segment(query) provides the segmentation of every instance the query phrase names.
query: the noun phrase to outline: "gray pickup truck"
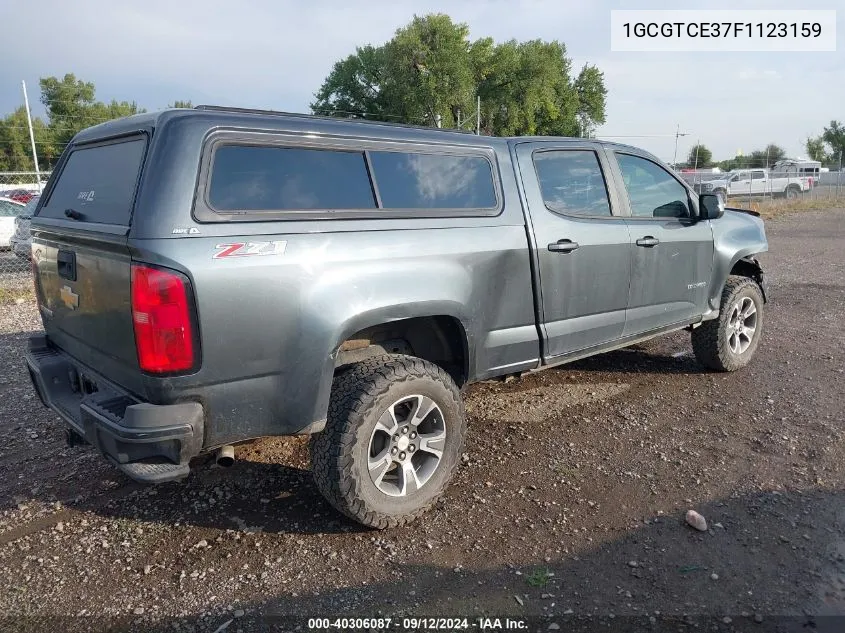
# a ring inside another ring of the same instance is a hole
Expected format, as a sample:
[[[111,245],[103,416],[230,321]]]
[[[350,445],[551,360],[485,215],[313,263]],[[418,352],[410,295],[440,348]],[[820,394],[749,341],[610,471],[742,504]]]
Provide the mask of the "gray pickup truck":
[[[36,208],[31,226],[36,296],[45,332],[31,337],[25,359],[38,397],[64,420],[70,440],[89,442],[128,476],[152,484],[186,477],[192,457],[216,452],[221,463],[230,462],[234,444],[265,436],[311,434],[311,460],[318,488],[335,508],[365,525],[381,528],[402,525],[422,513],[441,494],[459,463],[466,425],[460,390],[472,382],[547,368],[681,329],[690,329],[694,354],[708,368],[727,372],[747,365],[760,341],[765,293],[764,275],[754,255],[768,250],[763,223],[751,214],[724,209],[715,195],[697,195],[658,159],[633,147],[573,138],[489,138],[449,131],[299,115],[204,106],[128,117],[81,131],[66,148]]]

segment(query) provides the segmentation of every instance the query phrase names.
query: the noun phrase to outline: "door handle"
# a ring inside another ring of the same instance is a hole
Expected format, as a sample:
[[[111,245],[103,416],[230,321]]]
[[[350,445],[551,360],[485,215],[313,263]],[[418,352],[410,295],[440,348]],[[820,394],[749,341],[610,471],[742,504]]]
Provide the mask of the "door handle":
[[[565,253],[569,253],[575,250],[579,247],[579,243],[566,239],[562,239],[548,245],[548,250],[551,252]]]
[[[659,240],[651,236],[647,236],[636,240],[636,244],[639,246],[650,248],[655,246],[659,244]]]

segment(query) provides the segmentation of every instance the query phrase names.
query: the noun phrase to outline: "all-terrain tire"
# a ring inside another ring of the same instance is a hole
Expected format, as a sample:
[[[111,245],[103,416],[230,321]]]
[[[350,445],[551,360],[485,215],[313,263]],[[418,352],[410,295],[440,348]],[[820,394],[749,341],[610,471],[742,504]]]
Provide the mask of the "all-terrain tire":
[[[429,509],[441,495],[459,464],[466,428],[464,408],[458,388],[448,373],[433,363],[414,357],[402,355],[383,355],[356,363],[334,378],[326,426],[323,432],[311,436],[310,447],[312,468],[317,488],[332,506],[355,521],[370,527],[382,529],[405,525]],[[418,395],[431,399],[443,414],[437,422],[445,427],[445,438],[439,463],[422,486],[404,496],[392,496],[383,492],[370,477],[368,466],[372,437],[378,421],[386,411],[402,400]]]
[[[718,371],[736,371],[749,363],[759,343],[762,334],[763,320],[763,298],[759,287],[755,281],[746,277],[738,276],[729,276],[722,293],[719,318],[705,322],[692,331],[692,347],[697,360],[705,367]],[[754,324],[754,332],[746,349],[739,352],[732,350],[729,336],[736,307],[747,300],[753,301],[756,317]]]

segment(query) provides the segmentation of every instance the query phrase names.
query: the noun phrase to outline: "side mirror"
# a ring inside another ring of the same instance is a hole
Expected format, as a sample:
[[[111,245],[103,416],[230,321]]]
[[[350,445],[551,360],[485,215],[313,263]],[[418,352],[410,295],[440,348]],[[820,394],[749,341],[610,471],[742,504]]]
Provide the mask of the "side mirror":
[[[699,219],[704,220],[714,220],[723,216],[725,210],[719,196],[715,194],[705,193],[699,195]]]

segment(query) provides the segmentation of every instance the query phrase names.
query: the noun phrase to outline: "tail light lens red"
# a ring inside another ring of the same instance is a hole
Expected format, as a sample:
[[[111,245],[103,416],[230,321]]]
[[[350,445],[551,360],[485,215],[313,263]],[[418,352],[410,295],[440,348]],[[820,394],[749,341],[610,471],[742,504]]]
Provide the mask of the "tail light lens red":
[[[143,371],[154,373],[184,372],[193,368],[195,359],[194,335],[189,304],[188,280],[178,273],[133,263],[132,267],[131,290],[132,313],[139,365]]]

